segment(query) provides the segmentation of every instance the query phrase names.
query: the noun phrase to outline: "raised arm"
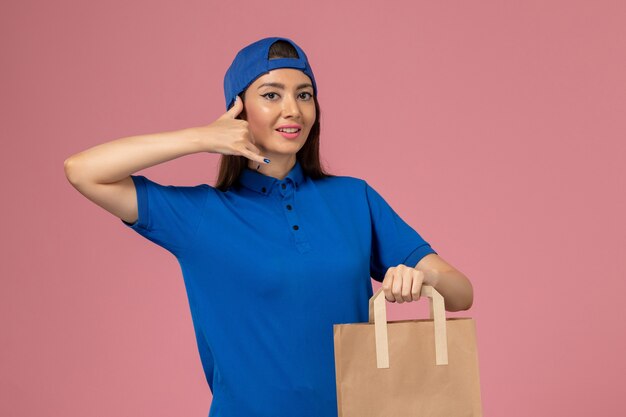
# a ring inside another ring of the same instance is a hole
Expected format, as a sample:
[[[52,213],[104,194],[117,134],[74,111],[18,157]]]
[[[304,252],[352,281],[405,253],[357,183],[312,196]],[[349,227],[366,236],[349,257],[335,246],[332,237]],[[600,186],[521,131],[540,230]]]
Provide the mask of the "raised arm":
[[[136,191],[130,175],[142,169],[162,163],[185,155],[203,151],[202,147],[190,129],[152,134],[127,137],[101,144],[71,156],[64,163],[65,172],[69,181],[80,193],[93,202],[123,220],[133,224],[138,218]]]
[[[82,194],[96,204],[128,223],[134,223],[138,217],[137,195],[131,175],[140,170],[192,153],[207,152],[237,155],[242,155],[257,162],[265,163],[258,148],[251,142],[247,121],[236,118],[243,108],[240,98],[233,107],[210,125],[167,132],[126,137],[98,145],[71,156],[64,161],[65,174],[71,184]]]

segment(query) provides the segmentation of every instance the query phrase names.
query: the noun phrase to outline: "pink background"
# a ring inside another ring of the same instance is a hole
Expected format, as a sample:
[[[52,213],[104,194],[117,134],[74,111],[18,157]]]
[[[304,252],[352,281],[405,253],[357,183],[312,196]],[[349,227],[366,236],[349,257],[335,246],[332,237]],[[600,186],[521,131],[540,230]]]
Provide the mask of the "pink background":
[[[63,159],[82,150],[121,137],[209,124],[224,112],[223,75],[238,49],[264,36],[288,36],[301,45],[308,55],[317,78],[322,115],[322,156],[330,172],[366,179],[445,259],[469,276],[475,289],[474,305],[470,311],[447,314],[476,319],[484,416],[622,416],[623,412],[626,343],[624,339],[625,248],[625,199],[626,7],[622,1],[437,1],[399,2],[187,1],[23,1],[3,1],[0,26],[2,50],[2,211],[0,416],[206,416],[212,399],[201,367],[181,273],[176,259],[79,194],[64,178]],[[185,157],[140,172],[164,184],[216,184],[218,155],[205,153]],[[391,320],[426,317],[427,301],[388,305]]]

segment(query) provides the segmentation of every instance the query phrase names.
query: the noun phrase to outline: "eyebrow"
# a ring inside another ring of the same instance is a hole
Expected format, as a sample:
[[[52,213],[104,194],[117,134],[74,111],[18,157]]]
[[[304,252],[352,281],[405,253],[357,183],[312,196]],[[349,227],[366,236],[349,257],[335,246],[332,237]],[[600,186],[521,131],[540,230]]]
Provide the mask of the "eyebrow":
[[[273,82],[269,82],[261,85],[257,88],[259,89],[266,86],[278,88],[283,89],[285,89],[285,85],[281,83]],[[304,83],[299,85],[298,85],[296,89],[297,90],[304,88],[309,87],[313,88],[312,84],[308,83]]]

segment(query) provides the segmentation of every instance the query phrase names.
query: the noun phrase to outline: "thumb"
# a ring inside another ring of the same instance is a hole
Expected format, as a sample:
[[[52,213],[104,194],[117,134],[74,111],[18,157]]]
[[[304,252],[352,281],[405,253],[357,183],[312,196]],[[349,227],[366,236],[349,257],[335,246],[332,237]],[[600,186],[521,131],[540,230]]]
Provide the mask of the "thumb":
[[[241,98],[237,95],[236,94],[235,99],[233,106],[224,114],[228,117],[234,119],[240,114],[244,107]]]

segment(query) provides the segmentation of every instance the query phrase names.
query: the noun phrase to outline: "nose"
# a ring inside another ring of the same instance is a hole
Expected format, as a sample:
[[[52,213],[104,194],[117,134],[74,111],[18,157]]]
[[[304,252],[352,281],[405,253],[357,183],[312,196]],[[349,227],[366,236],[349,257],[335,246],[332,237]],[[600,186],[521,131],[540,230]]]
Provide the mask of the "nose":
[[[283,116],[290,116],[294,118],[300,117],[301,113],[299,105],[296,99],[293,95],[288,94],[283,101]]]

